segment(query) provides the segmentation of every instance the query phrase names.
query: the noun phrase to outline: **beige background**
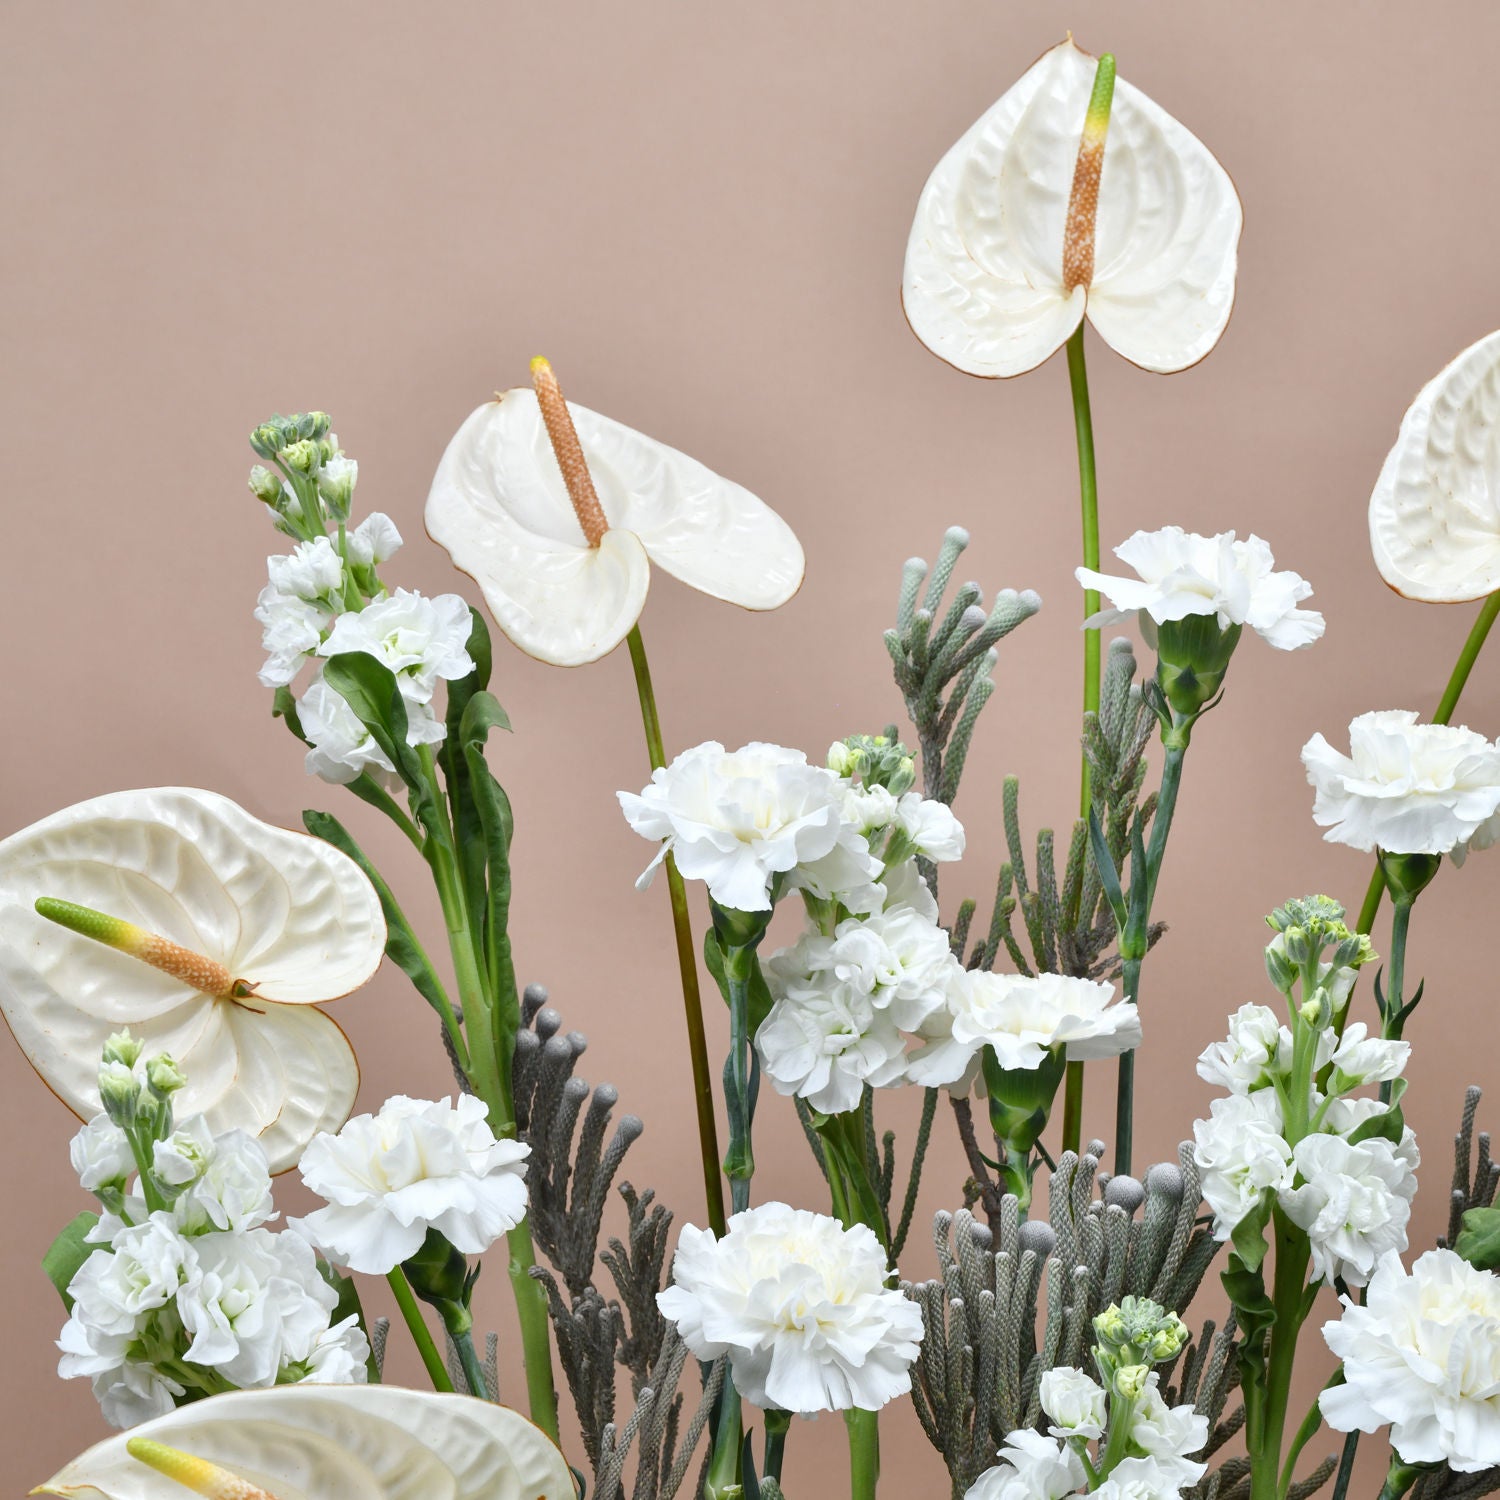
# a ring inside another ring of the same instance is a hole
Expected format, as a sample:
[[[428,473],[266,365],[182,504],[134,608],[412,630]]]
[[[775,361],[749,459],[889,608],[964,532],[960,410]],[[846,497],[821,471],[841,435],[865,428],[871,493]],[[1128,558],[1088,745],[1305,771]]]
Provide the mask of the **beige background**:
[[[670,747],[764,736],[813,751],[898,713],[882,643],[901,562],[960,520],[975,537],[960,576],[1041,591],[1046,609],[1007,644],[961,803],[972,855],[945,892],[986,894],[996,868],[999,777],[1021,773],[1027,825],[1071,816],[1078,687],[1075,466],[1062,361],[1006,385],[969,381],[926,355],[903,324],[896,290],[914,198],[937,156],[1067,26],[1201,135],[1236,178],[1247,215],[1236,316],[1218,351],[1180,379],[1149,377],[1091,343],[1106,546],[1140,525],[1255,529],[1314,584],[1330,630],[1316,650],[1288,658],[1246,641],[1225,700],[1196,741],[1158,906],[1174,929],[1146,971],[1141,1151],[1169,1154],[1207,1098],[1191,1062],[1241,1001],[1264,997],[1261,915],[1282,897],[1322,888],[1357,902],[1367,862],[1319,840],[1296,752],[1369,707],[1432,707],[1472,612],[1406,605],[1380,585],[1365,547],[1364,501],[1407,401],[1451,355],[1495,326],[1494,11],[1484,2],[1443,6],[958,3],[716,7],[640,0],[631,5],[7,6],[3,71],[5,324],[3,601],[9,732],[0,755],[0,832],[104,790],[174,782],[212,787],[287,825],[313,804],[348,818],[427,920],[420,871],[351,798],[304,778],[294,744],[270,715],[251,610],[273,534],[244,486],[247,430],[269,412],[325,406],[361,467],[360,503],[390,511],[410,542],[389,576],[429,591],[468,587],[421,534],[421,506],[437,454],[464,414],[546,351],[572,397],[681,447],[765,496],[807,545],[808,585],[779,615],[752,618],[660,579],[645,614]],[[631,889],[650,851],[621,823],[612,794],[647,774],[626,658],[564,673],[500,647],[495,684],[517,727],[493,758],[517,806],[515,936],[520,965],[592,1039],[587,1075],[615,1081],[649,1127],[627,1170],[691,1220],[700,1208],[665,892]],[[37,1265],[52,1233],[84,1203],[66,1167],[71,1122],[8,1044],[0,1045],[6,1203],[2,1490],[17,1494],[103,1431],[86,1385],[52,1378],[60,1310]],[[1410,969],[1428,979],[1408,1109],[1430,1160],[1411,1238],[1425,1247],[1445,1214],[1448,1143],[1464,1083],[1497,1084],[1489,946],[1500,855],[1443,878],[1415,922]],[[365,1064],[364,1105],[449,1084],[429,1014],[396,976],[338,1006]],[[822,1205],[789,1108],[767,1098],[756,1192]],[[837,1493],[844,1483],[843,1431],[829,1418],[792,1436],[791,1494]],[[939,1465],[905,1412],[887,1425],[889,1492],[939,1486]],[[1464,704],[1469,724],[1500,732],[1500,668],[1485,660]],[[945,1116],[929,1179],[928,1207],[954,1202],[962,1172]],[[1113,1079],[1091,1072],[1088,1126],[1105,1130]],[[482,1322],[505,1316],[495,1273],[480,1291]],[[929,1266],[920,1233],[907,1271]]]

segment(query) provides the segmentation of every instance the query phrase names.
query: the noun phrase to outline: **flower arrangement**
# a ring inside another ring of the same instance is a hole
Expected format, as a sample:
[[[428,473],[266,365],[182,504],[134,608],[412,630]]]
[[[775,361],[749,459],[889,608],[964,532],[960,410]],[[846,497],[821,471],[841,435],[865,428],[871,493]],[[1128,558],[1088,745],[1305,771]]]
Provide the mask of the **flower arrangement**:
[[[585,1044],[539,989],[518,983],[510,927],[512,806],[490,762],[491,734],[508,730],[487,618],[459,592],[430,597],[390,582],[403,537],[389,515],[354,516],[359,470],[319,411],[272,418],[253,430],[250,490],[283,537],[254,608],[266,655],[260,678],[314,778],[392,823],[433,881],[447,960],[402,904],[411,869],[383,872],[334,813],[307,811],[304,834],[269,827],[210,790],[123,790],[70,807],[0,841],[0,1004],[19,1047],[80,1125],[70,1163],[96,1204],[62,1229],[43,1266],[62,1301],[59,1375],[89,1378],[111,1435],[41,1485],[39,1493],[150,1500],[187,1490],[228,1500],[407,1496],[779,1500],[795,1416],[842,1415],[853,1500],[878,1493],[881,1410],[909,1399],[954,1500],[1307,1500],[1328,1484],[1345,1500],[1361,1433],[1389,1444],[1382,1500],[1474,1500],[1500,1486],[1500,1175],[1466,1097],[1445,1241],[1422,1254],[1408,1234],[1421,1154],[1401,1107],[1421,986],[1406,975],[1413,908],[1443,870],[1500,838],[1500,746],[1452,719],[1495,616],[1498,334],[1479,341],[1418,394],[1369,502],[1374,561],[1394,589],[1424,603],[1483,602],[1431,722],[1404,708],[1361,713],[1344,754],[1315,732],[1303,748],[1315,822],[1374,866],[1357,912],[1324,895],[1290,896],[1268,918],[1263,1002],[1242,1003],[1197,1068],[1220,1093],[1173,1160],[1134,1169],[1135,1055],[1158,1020],[1143,973],[1165,929],[1155,902],[1193,740],[1235,713],[1229,668],[1247,630],[1276,652],[1312,648],[1325,630],[1309,584],[1256,535],[1139,531],[1114,549],[1126,574],[1103,572],[1085,328],[1148,372],[1180,371],[1213,351],[1232,307],[1241,206],[1225,170],[1183,124],[1068,40],[1044,56],[944,155],[918,200],[902,293],[917,338],[969,375],[1020,376],[1065,347],[1079,444],[1083,666],[1079,809],[1065,840],[1023,841],[1017,783],[1002,784],[1006,850],[987,923],[973,900],[947,901],[967,848],[956,803],[1004,641],[1042,608],[1036,593],[952,583],[968,534],[951,527],[933,563],[906,561],[885,646],[911,729],[850,725],[820,762],[780,744],[667,746],[639,621],[654,565],[718,601],[774,610],[802,584],[804,555],[788,524],[756,496],[679,452],[566,400],[549,363],[466,418],[438,461],[424,517],[508,641],[545,664],[586,668],[625,643],[638,694],[650,778],[618,793],[624,822],[651,846],[638,887],[664,876],[681,979],[684,1059],[696,1096],[703,1193],[683,1220],[619,1175],[643,1122],[575,1072]],[[358,990],[385,957],[409,979],[453,1070],[450,1098],[394,1097],[359,1115],[354,1050],[322,1005]],[[795,1111],[827,1195],[807,1206],[757,1196],[755,1123],[765,1108]],[[474,1281],[498,1261],[514,1301],[525,1396],[501,1405],[499,1340],[475,1335]],[[366,1316],[361,1286],[383,1278],[433,1389],[385,1381],[390,1322]],[[918,1195],[943,1142],[953,1207],[934,1221],[935,1266],[912,1247]],[[1081,1138],[1090,1062],[1117,1073],[1113,1140]],[[1291,1409],[1294,1373],[1324,1347],[1340,1364],[1299,1427]],[[880,1116],[893,1089],[920,1093],[920,1125],[903,1153]],[[295,1170],[321,1205],[279,1226],[272,1174]],[[729,1017],[722,1069],[708,1051],[699,955]],[[1195,1333],[1186,1315],[1214,1270],[1230,1310]],[[1323,1426],[1344,1436],[1340,1457],[1302,1462]],[[1306,1329],[1324,1287],[1343,1304],[1317,1337]],[[1383,958],[1373,944],[1387,894],[1392,914]]]

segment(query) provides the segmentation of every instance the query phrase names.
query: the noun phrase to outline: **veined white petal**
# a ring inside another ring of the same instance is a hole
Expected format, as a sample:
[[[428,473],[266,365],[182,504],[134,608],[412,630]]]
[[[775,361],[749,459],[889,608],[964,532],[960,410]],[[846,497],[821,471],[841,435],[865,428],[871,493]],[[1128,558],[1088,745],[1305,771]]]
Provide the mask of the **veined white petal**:
[[[1233,298],[1241,208],[1231,180],[1204,145],[1153,101],[1121,78],[1116,80],[1100,181],[1092,283],[1064,291],[1063,258],[1066,213],[1097,61],[1068,40],[1046,53],[942,158],[922,193],[908,246],[903,291],[906,314],[919,338],[937,355],[972,375],[1006,377],[1034,368],[1063,345],[1085,313],[1117,353],[1151,371],[1185,369],[1209,352],[1227,324]]]
[[[1369,506],[1370,539],[1376,565],[1388,586],[1409,599],[1443,604],[1478,599],[1500,588],[1500,332],[1495,332],[1465,350],[1421,390],[1402,420],[1399,435],[1381,470]]]
[[[220,1131],[236,1127],[261,1137],[276,1171],[286,1171],[314,1132],[342,1122],[353,1102],[359,1070],[340,1028],[310,1006],[348,993],[370,979],[383,957],[386,929],[377,894],[352,860],[320,840],[262,823],[227,798],[199,789],[167,789],[114,793],[69,807],[0,842],[0,1009],[33,1066],[69,1108],[85,1118],[98,1110],[97,1063],[106,1036],[127,1025],[149,1051],[170,1051],[189,1077],[177,1105],[182,1116],[203,1112]],[[41,895],[72,901],[134,924],[217,962],[256,988],[244,1001],[217,999],[137,959],[46,921],[33,908]]]

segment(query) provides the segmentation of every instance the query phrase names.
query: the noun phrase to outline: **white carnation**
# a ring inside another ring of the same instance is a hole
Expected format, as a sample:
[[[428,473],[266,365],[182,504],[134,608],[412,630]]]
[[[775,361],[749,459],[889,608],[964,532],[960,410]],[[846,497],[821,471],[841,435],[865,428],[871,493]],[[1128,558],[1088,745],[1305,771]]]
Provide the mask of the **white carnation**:
[[[1064,1366],[1048,1369],[1041,1377],[1039,1397],[1043,1409],[1055,1424],[1050,1430],[1054,1437],[1079,1437],[1094,1439],[1103,1435],[1107,1417],[1107,1398],[1105,1389],[1081,1370]]]
[[[524,1217],[528,1203],[523,1172],[530,1147],[512,1140],[497,1140],[489,1126],[484,1103],[466,1094],[456,1101],[428,1102],[395,1095],[377,1113],[354,1116],[337,1134],[321,1133],[310,1142],[298,1166],[305,1184],[329,1204],[292,1223],[332,1260],[364,1274],[384,1275],[419,1250],[430,1227],[437,1230],[464,1255],[480,1254]]]
[[[735,1386],[748,1402],[801,1413],[857,1408],[874,1411],[911,1388],[910,1371],[923,1332],[919,1307],[886,1284],[887,1258],[875,1235],[865,1225],[847,1229],[828,1217],[772,1202],[732,1216],[723,1240],[689,1225],[683,1229],[673,1263],[674,1284],[657,1295],[658,1307],[675,1324],[691,1353],[707,1361],[728,1353]]]
[[[707,742],[680,754],[669,766],[657,769],[642,794],[617,793],[627,822],[640,835],[662,845],[638,884],[647,884],[669,851],[685,878],[705,881],[713,900],[723,907],[743,911],[770,910],[772,880],[779,875],[824,897],[874,881],[881,868],[857,829],[844,820],[844,794],[838,778],[825,768],[809,765],[801,752],[756,742],[730,753],[718,742]]]
[[[905,1042],[890,1013],[877,1010],[869,997],[824,971],[794,983],[775,1004],[755,1034],[755,1047],[765,1074],[779,1093],[804,1098],[818,1112],[830,1114],[852,1110],[860,1106],[864,1086],[884,1087],[902,1080],[905,1068]]]
[[[1286,1073],[1291,1061],[1292,1039],[1290,1031],[1281,1024],[1274,1011],[1263,1005],[1245,1004],[1229,1018],[1228,1040],[1212,1044],[1201,1053],[1197,1065],[1198,1076],[1235,1094],[1246,1094],[1273,1081],[1274,1076]]]
[[[1139,574],[1134,580],[1078,567],[1076,577],[1085,588],[1100,591],[1115,607],[1091,617],[1089,626],[1108,625],[1142,611],[1157,625],[1197,615],[1214,616],[1220,628],[1249,625],[1274,647],[1289,650],[1308,646],[1320,638],[1326,626],[1321,614],[1295,607],[1312,593],[1311,585],[1293,571],[1274,571],[1274,559],[1268,545],[1255,535],[1238,542],[1233,531],[1207,537],[1170,526],[1154,532],[1138,531],[1115,549],[1115,555]]]
[[[1345,1384],[1323,1390],[1318,1402],[1325,1420],[1336,1430],[1372,1432],[1389,1423],[1391,1444],[1406,1464],[1446,1463],[1457,1472],[1472,1473],[1500,1464],[1500,1276],[1472,1267],[1450,1250],[1435,1250],[1418,1257],[1408,1275],[1394,1250],[1382,1256],[1370,1281],[1364,1307],[1345,1297],[1342,1319],[1324,1324],[1322,1332],[1331,1351],[1343,1361]]]
[[[1354,1144],[1338,1135],[1319,1134],[1306,1137],[1296,1145],[1292,1158],[1303,1183],[1281,1193],[1281,1204],[1288,1217],[1309,1236],[1314,1274],[1330,1281],[1339,1276],[1352,1286],[1365,1285],[1381,1255],[1407,1246],[1406,1226],[1417,1185],[1415,1170],[1417,1155],[1414,1138],[1408,1130],[1400,1148],[1379,1136]]]
[[[1088,1481],[1079,1456],[1065,1444],[1030,1429],[1021,1429],[1010,1433],[999,1453],[1000,1463],[983,1472],[966,1493],[965,1500],[1060,1500],[1087,1491]]]
[[[1210,1119],[1194,1122],[1194,1155],[1201,1174],[1203,1196],[1214,1212],[1214,1234],[1220,1241],[1229,1239],[1235,1227],[1260,1204],[1266,1191],[1289,1187],[1293,1177],[1290,1146],[1283,1137],[1280,1107],[1274,1089],[1261,1089],[1249,1094],[1216,1099],[1210,1105]]]
[[[1375,849],[1407,854],[1447,854],[1468,843],[1500,808],[1500,748],[1467,728],[1418,723],[1414,711],[1387,711],[1362,714],[1350,723],[1350,755],[1339,754],[1319,733],[1303,747],[1302,759],[1315,794],[1313,815],[1327,840],[1367,851]]]

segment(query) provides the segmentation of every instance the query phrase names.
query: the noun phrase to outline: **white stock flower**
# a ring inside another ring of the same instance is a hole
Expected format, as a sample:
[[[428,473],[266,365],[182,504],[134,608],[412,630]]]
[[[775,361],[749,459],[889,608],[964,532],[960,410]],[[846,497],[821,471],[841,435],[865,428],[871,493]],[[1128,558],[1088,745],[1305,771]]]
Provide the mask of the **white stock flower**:
[[[1068,1446],[1031,1429],[1020,1429],[1009,1434],[998,1455],[1000,1463],[983,1472],[966,1493],[965,1500],[1060,1500],[1087,1491],[1088,1481],[1079,1456]]]
[[[343,587],[343,561],[331,540],[325,535],[299,544],[291,554],[268,557],[267,564],[270,587],[280,594],[288,595],[308,601],[331,601]]]
[[[356,1315],[352,1314],[318,1334],[307,1354],[293,1362],[293,1369],[306,1370],[298,1383],[341,1384],[361,1384],[369,1382],[370,1345]]]
[[[1479,734],[1462,727],[1419,723],[1416,712],[1389,710],[1360,714],[1349,725],[1350,755],[1341,755],[1318,733],[1302,748],[1302,760],[1315,793],[1313,815],[1327,840],[1365,851],[1380,849],[1399,854],[1448,854],[1468,842],[1500,808],[1500,749]]]
[[[1280,1193],[1281,1207],[1309,1237],[1314,1275],[1331,1281],[1338,1276],[1354,1287],[1366,1284],[1379,1258],[1389,1251],[1406,1249],[1410,1204],[1417,1188],[1415,1169],[1419,1158],[1409,1129],[1400,1147],[1378,1136],[1353,1144],[1339,1135],[1318,1134],[1305,1137],[1294,1148],[1293,1161],[1303,1183]]]
[[[901,796],[897,804],[897,818],[903,831],[917,851],[934,862],[949,862],[961,859],[965,848],[965,833],[962,825],[945,803],[921,796],[918,792],[909,792]]]
[[[1349,1024],[1331,1058],[1333,1069],[1342,1075],[1344,1088],[1394,1080],[1402,1074],[1409,1059],[1411,1050],[1410,1044],[1402,1040],[1392,1040],[1368,1036],[1368,1027],[1364,1022]]]
[[[1153,532],[1138,531],[1115,549],[1115,554],[1140,575],[1134,579],[1105,574],[1080,567],[1074,571],[1083,587],[1104,593],[1114,607],[1094,615],[1087,624],[1096,627],[1114,623],[1142,611],[1158,625],[1197,615],[1214,616],[1220,628],[1249,625],[1272,646],[1286,651],[1306,647],[1321,638],[1326,624],[1321,614],[1295,607],[1312,593],[1311,585],[1293,571],[1274,571],[1274,559],[1268,545],[1255,534],[1240,542],[1232,531],[1207,537],[1172,526]]]
[[[287,686],[294,680],[309,657],[317,651],[333,619],[333,611],[326,606],[277,589],[269,583],[258,596],[254,617],[263,625],[262,645],[268,656],[259,673],[259,681],[267,687]]]
[[[318,1270],[312,1247],[296,1234],[257,1229],[246,1232],[213,1232],[194,1241],[199,1270],[177,1294],[176,1307],[190,1341],[184,1359],[211,1368],[241,1389],[273,1385],[284,1365],[306,1359],[326,1330],[338,1297]]]
[[[1043,1409],[1055,1425],[1049,1430],[1054,1437],[1071,1437],[1098,1438],[1104,1433],[1107,1416],[1107,1399],[1105,1390],[1082,1370],[1063,1366],[1047,1370],[1041,1377],[1039,1397]]]
[[[1212,1101],[1209,1120],[1194,1121],[1194,1155],[1201,1174],[1203,1195],[1214,1212],[1214,1234],[1220,1241],[1229,1239],[1235,1227],[1258,1206],[1266,1190],[1289,1187],[1293,1178],[1290,1147],[1283,1137],[1280,1106],[1274,1089],[1261,1089],[1246,1095],[1232,1095]]]
[[[948,1015],[936,1015],[921,1029],[928,1043],[908,1061],[910,1079],[929,1087],[951,1084],[966,1076],[985,1044],[993,1048],[1001,1068],[1027,1070],[1040,1067],[1053,1047],[1063,1046],[1068,1060],[1094,1060],[1116,1056],[1141,1044],[1139,1013],[1133,1003],[1111,1004],[1115,988],[1109,983],[1053,974],[1022,976],[974,970],[959,972],[948,987]]]
[[[1165,1460],[1154,1456],[1125,1458],[1113,1468],[1107,1478],[1090,1493],[1106,1500],[1178,1500],[1181,1489],[1196,1482],[1206,1470],[1206,1465],[1186,1464],[1179,1460]],[[1183,1477],[1187,1471],[1195,1471],[1192,1478]]]
[[[712,740],[681,753],[666,768],[658,768],[641,794],[617,793],[626,820],[641,837],[662,842],[659,850],[637,884],[645,886],[669,851],[685,878],[705,881],[713,900],[725,908],[744,911],[770,910],[773,877],[817,870],[817,878],[803,881],[824,896],[840,882],[846,887],[873,880],[881,870],[857,829],[844,821],[841,783],[828,769],[809,765],[802,752],[755,741],[732,753]]]
[[[301,727],[311,745],[304,760],[307,772],[333,784],[346,784],[367,772],[387,785],[395,776],[395,767],[344,699],[318,675],[308,687],[298,703],[298,715]]]
[[[835,1219],[771,1202],[732,1216],[723,1239],[689,1225],[683,1228],[673,1263],[674,1284],[657,1295],[658,1307],[675,1324],[690,1351],[704,1361],[728,1353],[735,1386],[749,1403],[805,1414],[854,1408],[874,1411],[911,1389],[910,1368],[923,1333],[920,1309],[886,1282],[888,1260],[875,1235],[865,1226],[844,1229]]]
[[[898,798],[888,788],[880,785],[870,786],[857,785],[851,782],[841,782],[845,820],[863,834],[886,828],[897,819]],[[843,750],[842,742],[838,742],[833,749]]]
[[[803,1098],[816,1110],[830,1115],[858,1108],[865,1084],[880,1088],[901,1081],[905,1067],[905,1041],[889,1013],[876,1010],[869,997],[823,971],[795,984],[774,1005],[755,1035],[755,1046],[764,1072],[779,1093]]]
[[[1176,1470],[1180,1488],[1195,1484],[1206,1470],[1206,1465],[1191,1461],[1190,1456],[1200,1452],[1207,1444],[1209,1433],[1208,1418],[1196,1412],[1192,1403],[1169,1407],[1159,1391],[1159,1373],[1153,1370],[1148,1378],[1147,1388],[1132,1414],[1130,1437],[1133,1445],[1165,1467]]]
[[[74,1302],[72,1319],[89,1328],[116,1335],[132,1335],[141,1316],[171,1303],[181,1286],[197,1274],[196,1246],[183,1237],[169,1212],[157,1211],[140,1224],[126,1227],[114,1236],[110,1249],[94,1250],[70,1282],[68,1291]]]
[[[169,1138],[154,1145],[153,1171],[159,1181],[183,1190],[172,1204],[172,1214],[183,1231],[190,1234],[208,1229],[242,1231],[256,1228],[276,1217],[268,1159],[259,1142],[240,1131],[227,1131],[215,1138],[203,1116],[195,1116],[179,1126]]]
[[[410,590],[399,589],[359,610],[340,614],[319,654],[329,657],[344,653],[366,653],[376,658],[393,673],[407,705],[429,705],[438,681],[462,679],[475,669],[466,647],[472,628],[472,616],[467,602],[456,593],[429,598]]]
[[[378,565],[388,560],[403,546],[403,539],[390,517],[380,512],[372,512],[356,527],[348,532],[346,544],[349,560],[357,566],[366,567]]]
[[[1324,1418],[1335,1430],[1372,1432],[1389,1423],[1392,1446],[1406,1463],[1445,1463],[1459,1473],[1472,1473],[1500,1464],[1500,1276],[1470,1266],[1451,1250],[1439,1249],[1420,1256],[1407,1274],[1394,1250],[1381,1257],[1370,1281],[1364,1307],[1345,1296],[1342,1318],[1322,1325],[1328,1348],[1343,1361],[1345,1384],[1324,1390],[1318,1401]]]
[[[1229,1018],[1229,1034],[1226,1040],[1212,1044],[1200,1054],[1197,1064],[1197,1076],[1234,1094],[1246,1094],[1272,1082],[1275,1075],[1284,1073],[1291,1063],[1292,1035],[1269,1007],[1246,1003]]]
[[[356,1115],[338,1133],[315,1136],[298,1165],[304,1183],[329,1204],[292,1223],[331,1260],[363,1274],[384,1275],[419,1250],[429,1227],[437,1230],[465,1256],[482,1253],[525,1216],[527,1201],[524,1173],[529,1146],[493,1136],[482,1101],[470,1095],[431,1103],[398,1095],[386,1101],[377,1115]]]
[[[126,1134],[103,1112],[92,1117],[74,1136],[70,1144],[70,1161],[82,1187],[91,1193],[108,1186],[123,1186],[136,1171],[135,1160]]]

